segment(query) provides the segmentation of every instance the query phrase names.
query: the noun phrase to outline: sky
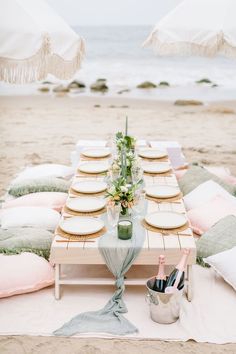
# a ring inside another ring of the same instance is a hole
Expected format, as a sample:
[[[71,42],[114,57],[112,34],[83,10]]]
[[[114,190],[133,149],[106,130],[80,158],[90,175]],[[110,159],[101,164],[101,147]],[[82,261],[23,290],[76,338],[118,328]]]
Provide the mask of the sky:
[[[88,25],[153,25],[169,11],[183,0],[46,0],[71,26]]]

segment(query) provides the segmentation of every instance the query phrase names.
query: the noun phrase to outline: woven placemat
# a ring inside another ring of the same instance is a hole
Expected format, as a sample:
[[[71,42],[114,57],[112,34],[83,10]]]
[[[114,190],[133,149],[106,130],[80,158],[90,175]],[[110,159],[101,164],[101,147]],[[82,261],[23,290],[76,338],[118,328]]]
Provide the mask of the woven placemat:
[[[173,170],[168,171],[163,173],[152,173],[144,172],[144,175],[154,177],[169,177],[173,175]]]
[[[110,154],[105,157],[89,157],[82,154],[84,153],[81,153],[80,158],[83,161],[103,161],[109,159],[111,156],[111,154]]]
[[[182,197],[183,197],[182,193],[179,193],[177,196],[168,198],[160,198],[152,197],[146,194],[146,199],[156,202],[160,203],[171,202],[169,203],[177,201],[181,202]]]
[[[189,228],[189,224],[188,222],[184,225],[178,228],[172,229],[165,229],[154,227],[150,225],[143,219],[141,222],[144,228],[146,228],[148,230],[153,232],[160,233],[167,236],[170,235],[176,234],[176,235],[180,232],[187,230]],[[181,236],[183,235],[182,233]],[[185,235],[188,236],[190,235]]]
[[[139,156],[142,160],[142,161],[153,162],[168,162],[169,160],[168,156],[163,157],[159,158],[150,158],[144,157],[146,158]]]
[[[97,216],[102,214],[106,212],[106,207],[103,208],[97,211],[93,212],[80,212],[74,211],[70,209],[65,205],[62,210],[62,214],[64,213],[68,214],[72,216]]]
[[[93,234],[87,235],[73,235],[65,232],[58,226],[55,232],[55,235],[58,235],[69,240],[73,240],[84,241],[91,239],[97,238],[105,234],[107,230],[106,229],[104,226],[99,232]]]
[[[82,172],[78,169],[76,173],[76,176],[81,177],[89,177],[91,178],[102,177],[107,175],[107,172],[95,173],[86,173]]]
[[[83,193],[77,192],[74,190],[72,189],[74,188],[70,188],[69,193],[70,194],[75,195],[73,196],[84,197],[91,197],[104,196],[106,192],[106,191],[101,192],[97,193]]]

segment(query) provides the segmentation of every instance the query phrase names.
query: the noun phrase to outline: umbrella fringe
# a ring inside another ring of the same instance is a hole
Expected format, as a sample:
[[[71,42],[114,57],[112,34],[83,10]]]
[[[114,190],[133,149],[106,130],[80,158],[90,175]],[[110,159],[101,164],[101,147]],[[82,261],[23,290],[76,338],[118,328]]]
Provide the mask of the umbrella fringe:
[[[43,43],[38,52],[29,58],[21,59],[13,59],[0,57],[0,81],[2,81],[13,84],[24,84],[44,80],[49,73],[61,79],[68,79],[72,77],[80,67],[85,53],[84,39],[79,39],[78,48],[74,58],[70,60],[66,60],[56,54],[52,54],[50,39],[46,33],[43,37]]]
[[[49,58],[48,67],[48,73],[49,73],[55,76],[60,79],[65,80],[72,78],[76,72],[80,69],[82,61],[84,57],[85,53],[85,44],[83,39],[81,38],[80,42],[78,45],[77,53],[76,54],[72,60],[66,60],[56,54],[52,54]]]
[[[191,55],[200,56],[213,57],[219,54],[223,55],[227,57],[236,58],[236,47],[227,42],[224,37],[220,34],[217,36],[215,41],[213,44],[212,38],[209,42],[209,44],[205,44],[203,45],[191,42],[178,41],[174,42],[165,43],[160,40],[157,36],[157,32],[153,32],[147,39],[143,44],[143,47],[151,47],[157,55],[162,56],[172,56],[177,55],[186,56]]]

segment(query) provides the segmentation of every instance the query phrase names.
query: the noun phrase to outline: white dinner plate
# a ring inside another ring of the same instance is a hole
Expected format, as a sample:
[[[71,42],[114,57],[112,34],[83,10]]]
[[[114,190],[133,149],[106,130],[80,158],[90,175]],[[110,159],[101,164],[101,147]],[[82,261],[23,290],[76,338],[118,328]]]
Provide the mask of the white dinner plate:
[[[146,163],[142,164],[142,169],[143,167],[144,172],[150,173],[154,173],[158,174],[159,173],[163,173],[167,172],[171,170],[171,165],[167,162],[157,162],[155,163]]]
[[[89,148],[84,150],[83,149],[82,154],[85,156],[93,158],[105,157],[109,156],[111,152],[109,148]]]
[[[180,192],[179,188],[175,186],[161,185],[152,185],[147,187],[146,188],[146,194],[149,196],[156,198],[169,198],[177,196]]]
[[[82,172],[92,174],[107,172],[109,167],[107,163],[97,162],[84,162],[79,165],[79,170]]]
[[[140,157],[154,159],[158,158],[162,158],[168,156],[166,151],[162,150],[160,150],[153,148],[146,148],[144,149],[140,149],[138,153]]]
[[[158,212],[151,213],[147,215],[146,214],[145,221],[152,226],[159,228],[166,229],[174,229],[182,226],[186,224],[187,223],[187,219],[185,215],[180,213],[169,211],[156,211]]]
[[[76,235],[87,235],[92,234],[98,232],[104,227],[104,223],[102,220],[94,218],[84,217],[72,217],[62,221],[60,224],[60,228],[65,232],[69,234]]]
[[[66,206],[70,209],[74,211],[81,212],[94,212],[101,209],[105,207],[106,203],[105,199],[103,198],[84,197],[81,197],[77,198],[71,198],[66,201]]]
[[[79,193],[90,194],[99,193],[104,191],[107,189],[107,185],[105,182],[101,181],[77,181],[79,182],[75,182],[72,186],[72,189]]]

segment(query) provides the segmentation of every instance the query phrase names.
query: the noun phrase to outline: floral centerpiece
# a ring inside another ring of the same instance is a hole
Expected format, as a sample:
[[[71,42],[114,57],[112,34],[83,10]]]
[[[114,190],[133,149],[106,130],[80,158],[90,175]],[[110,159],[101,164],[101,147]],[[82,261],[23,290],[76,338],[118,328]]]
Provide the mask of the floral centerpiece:
[[[136,140],[134,137],[122,135],[124,134],[120,132],[119,131],[116,135],[116,139],[117,155],[113,161],[112,167],[111,167],[113,171],[117,171],[117,173],[121,172],[125,170],[125,176],[124,175],[124,173],[121,173],[123,177],[130,177],[131,177],[131,173],[132,167],[137,166],[138,166],[139,162],[139,161],[135,153],[135,148]]]
[[[135,191],[139,188],[140,184],[141,183],[133,184],[129,184],[127,183],[125,177],[121,177],[113,181],[111,186],[110,187],[107,191],[106,197],[108,198],[108,203],[113,203],[116,205],[120,204],[121,206],[121,215],[127,215],[129,211],[134,205],[136,202]]]

